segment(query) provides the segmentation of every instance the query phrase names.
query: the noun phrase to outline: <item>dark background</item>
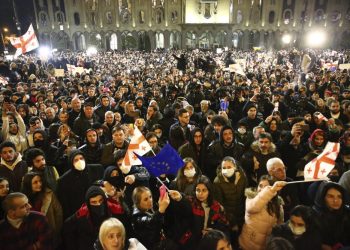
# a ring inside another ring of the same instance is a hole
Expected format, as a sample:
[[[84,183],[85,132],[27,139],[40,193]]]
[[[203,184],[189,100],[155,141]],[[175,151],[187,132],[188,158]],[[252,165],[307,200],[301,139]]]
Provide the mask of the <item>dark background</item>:
[[[36,26],[35,23],[35,17],[33,4],[33,0],[0,0],[0,29],[4,37],[6,36],[13,35],[19,36],[24,34],[27,30],[30,24],[33,23],[34,30]],[[13,4],[15,4],[17,11],[21,29],[21,33],[16,29],[15,18]],[[0,50],[3,50],[2,42],[0,40]],[[5,33],[3,29],[6,27],[9,31]]]

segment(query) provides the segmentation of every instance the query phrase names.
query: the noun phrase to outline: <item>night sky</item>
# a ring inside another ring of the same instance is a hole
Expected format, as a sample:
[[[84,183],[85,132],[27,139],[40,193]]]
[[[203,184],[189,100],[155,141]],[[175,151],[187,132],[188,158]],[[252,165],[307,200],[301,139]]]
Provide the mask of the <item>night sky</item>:
[[[33,0],[15,0],[17,11],[21,28],[21,34],[24,34],[27,30],[31,22],[35,26],[35,16],[33,6]],[[7,27],[10,31],[3,35],[8,37],[10,34],[18,36],[19,35],[17,32],[14,19],[14,13],[12,5],[12,0],[0,0],[0,24],[1,32],[3,32],[3,28]],[[2,50],[2,44],[0,44],[0,50]]]

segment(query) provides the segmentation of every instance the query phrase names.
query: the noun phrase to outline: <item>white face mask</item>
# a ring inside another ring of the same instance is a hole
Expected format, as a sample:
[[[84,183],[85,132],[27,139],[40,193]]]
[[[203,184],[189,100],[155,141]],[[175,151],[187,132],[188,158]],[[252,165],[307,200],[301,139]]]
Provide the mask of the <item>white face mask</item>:
[[[240,134],[245,134],[246,133],[246,129],[244,128],[239,128],[237,129]]]
[[[74,165],[75,169],[79,171],[83,171],[84,170],[86,165],[84,160],[80,160],[74,163]]]
[[[187,170],[184,170],[184,175],[189,178],[191,178],[196,174],[196,170],[193,168],[189,170],[185,169]]]
[[[305,233],[306,229],[305,227],[294,227],[290,221],[288,225],[294,235],[300,236],[301,235],[304,233]]]
[[[235,169],[234,168],[230,168],[228,169],[222,169],[222,173],[224,176],[229,178],[232,177],[235,172]]]
[[[123,174],[128,174],[130,172],[131,166],[130,164],[130,166],[126,166],[122,165],[121,167],[120,165],[120,170],[121,170]]]

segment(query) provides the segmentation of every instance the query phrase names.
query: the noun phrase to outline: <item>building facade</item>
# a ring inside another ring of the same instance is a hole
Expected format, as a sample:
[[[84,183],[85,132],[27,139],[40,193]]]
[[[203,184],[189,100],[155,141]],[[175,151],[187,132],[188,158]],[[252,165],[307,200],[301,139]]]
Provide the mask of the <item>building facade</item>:
[[[225,47],[243,49],[249,49],[253,47],[276,48],[287,46],[305,47],[304,36],[307,32],[314,30],[326,30],[329,38],[325,47],[334,48],[350,48],[350,0],[344,0],[33,0],[40,43],[58,49],[84,50],[91,45],[103,50],[118,49],[134,49],[147,50],[159,48],[206,48]],[[282,44],[281,37],[285,34],[292,35],[291,44]]]

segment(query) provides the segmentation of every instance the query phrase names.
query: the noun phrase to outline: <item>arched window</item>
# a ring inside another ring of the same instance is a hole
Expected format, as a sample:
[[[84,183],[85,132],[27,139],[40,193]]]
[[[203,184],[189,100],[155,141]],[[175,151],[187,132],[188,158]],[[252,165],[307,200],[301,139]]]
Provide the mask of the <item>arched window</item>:
[[[117,50],[118,46],[117,36],[114,32],[111,36],[110,41],[110,48],[113,50]]]
[[[284,10],[283,16],[283,20],[284,24],[288,25],[291,21],[293,18],[293,13],[291,9],[288,9]]]
[[[164,37],[163,33],[156,33],[156,48],[164,48]]]
[[[275,12],[274,11],[270,11],[269,14],[269,24],[273,24],[274,22],[275,16]]]
[[[80,17],[79,13],[75,12],[74,15],[74,22],[76,26],[79,26],[80,24]]]

